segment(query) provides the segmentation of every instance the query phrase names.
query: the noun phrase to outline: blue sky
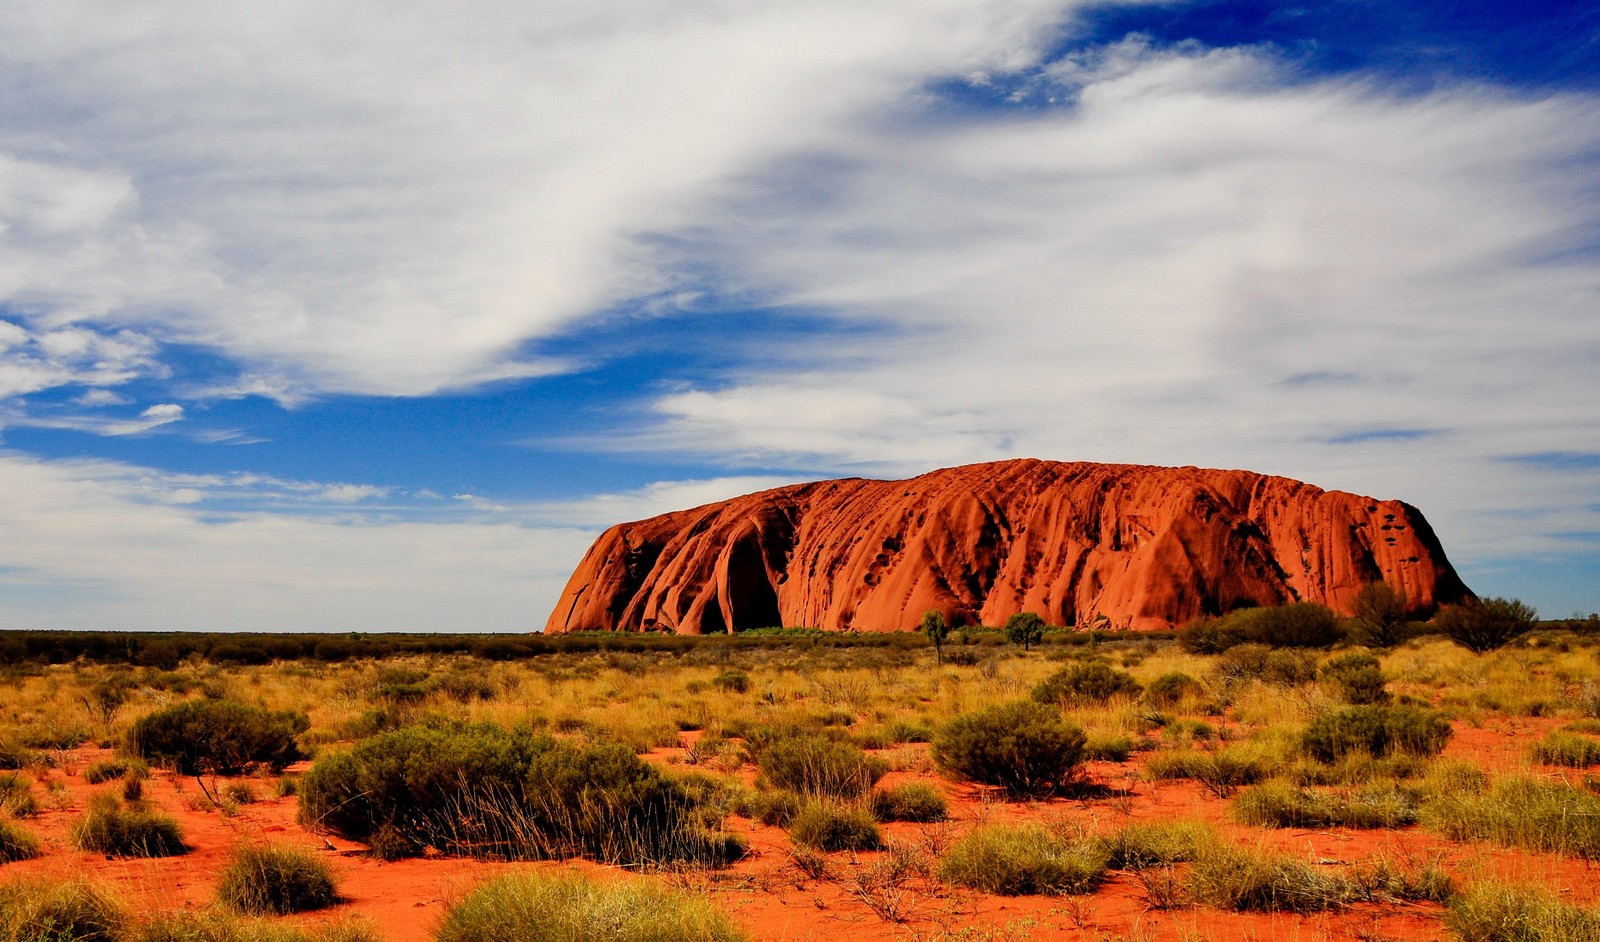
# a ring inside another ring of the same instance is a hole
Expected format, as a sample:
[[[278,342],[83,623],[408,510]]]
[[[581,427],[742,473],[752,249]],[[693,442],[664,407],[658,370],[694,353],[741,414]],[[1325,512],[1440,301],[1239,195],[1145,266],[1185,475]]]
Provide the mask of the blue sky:
[[[0,506],[0,627],[515,631],[539,626],[580,553],[604,525],[785,482],[841,475],[893,476],[1011,456],[1248,468],[1419,505],[1479,593],[1520,596],[1549,617],[1600,610],[1600,11],[1586,3],[1077,3],[1037,0],[523,3],[284,2],[248,13],[179,1],[20,0],[0,10]]]

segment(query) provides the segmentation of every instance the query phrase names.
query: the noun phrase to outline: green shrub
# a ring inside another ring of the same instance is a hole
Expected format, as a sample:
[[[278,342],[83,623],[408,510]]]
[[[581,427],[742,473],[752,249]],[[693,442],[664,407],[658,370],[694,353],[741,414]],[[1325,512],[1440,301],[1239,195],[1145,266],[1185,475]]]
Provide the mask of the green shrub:
[[[416,855],[429,845],[447,853],[520,858],[587,856],[610,862],[689,860],[715,861],[730,845],[709,833],[689,792],[627,749],[614,744],[582,745],[485,724],[449,728],[414,726],[380,734],[357,744],[349,751],[321,755],[299,783],[300,819],[305,825],[369,844],[377,855],[390,858]]]
[[[1147,703],[1165,709],[1170,709],[1177,706],[1187,699],[1194,699],[1204,695],[1204,688],[1198,680],[1183,672],[1170,672],[1154,679],[1144,690],[1144,698]]]
[[[1109,867],[1135,871],[1193,861],[1201,849],[1217,841],[1216,832],[1208,825],[1200,822],[1169,821],[1130,824],[1105,839]]]
[[[546,939],[568,942],[742,942],[747,936],[705,899],[650,881],[608,881],[600,883],[577,877],[511,873],[483,885],[450,908],[434,935],[437,942],[517,942]]]
[[[949,883],[1001,895],[1092,893],[1104,876],[1110,854],[1098,840],[1067,840],[1040,826],[992,824],[976,828],[950,846],[936,867],[939,878]]]
[[[1339,698],[1350,704],[1362,705],[1387,703],[1391,698],[1386,688],[1386,681],[1377,658],[1369,654],[1349,653],[1332,658],[1318,669],[1318,679],[1328,685]]]
[[[1062,791],[1075,776],[1081,762],[1087,738],[1080,728],[1063,720],[1057,711],[1037,702],[1018,701],[959,716],[942,726],[934,737],[931,752],[935,762],[945,771],[960,778],[1001,788],[1012,798],[1041,797]]]
[[[1137,697],[1144,689],[1130,674],[1116,670],[1103,662],[1093,661],[1069,665],[1054,673],[1035,687],[1031,697],[1038,702],[1068,708],[1105,704],[1115,697]]]
[[[26,829],[12,822],[0,820],[0,864],[29,859],[39,856],[41,846],[36,836]]]
[[[1567,905],[1546,892],[1492,883],[1476,885],[1452,898],[1443,921],[1464,942],[1590,942],[1600,938],[1600,910]]]
[[[1517,776],[1503,778],[1484,791],[1479,783],[1466,775],[1439,775],[1424,784],[1432,792],[1423,805],[1420,816],[1423,824],[1453,840],[1486,842],[1574,856],[1590,860],[1600,860],[1600,797],[1568,783]]]
[[[85,782],[92,785],[100,784],[121,778],[130,773],[142,777],[148,774],[148,766],[142,761],[120,757],[116,757],[92,762],[84,771]]]
[[[1415,822],[1417,811],[1415,802],[1403,792],[1391,786],[1373,785],[1345,793],[1316,793],[1282,782],[1269,782],[1246,789],[1234,800],[1233,815],[1241,823],[1278,828],[1307,828],[1340,827],[1363,829],[1403,827]]]
[[[1530,747],[1530,757],[1538,763],[1576,768],[1583,768],[1600,763],[1600,741],[1589,737],[1561,732],[1551,732]]]
[[[339,900],[331,869],[314,853],[305,849],[278,844],[247,844],[238,848],[222,871],[217,891],[219,900],[225,905],[244,913],[284,915],[329,907]]]
[[[1537,612],[1517,599],[1489,598],[1443,607],[1435,617],[1434,625],[1440,633],[1473,651],[1482,654],[1500,647],[1537,626]]]
[[[187,852],[177,822],[171,818],[154,812],[122,806],[112,795],[99,795],[91,804],[87,814],[71,828],[72,843],[79,849],[119,857],[161,857],[181,855]]]
[[[128,737],[129,750],[136,756],[173,767],[181,774],[236,774],[258,763],[277,771],[302,757],[294,737],[310,728],[306,715],[292,712],[274,712],[227,700],[190,700],[149,714],[134,722]]]
[[[1227,685],[1253,680],[1280,686],[1296,686],[1307,683],[1316,677],[1316,657],[1312,652],[1300,650],[1279,650],[1263,644],[1248,643],[1229,648],[1217,657],[1213,669],[1218,680]]]
[[[0,885],[0,942],[118,942],[128,923],[125,907],[108,890],[81,880],[66,881],[33,879]]]
[[[771,743],[759,756],[759,767],[762,775],[771,785],[814,796],[851,799],[865,795],[889,769],[881,759],[868,756],[857,746],[816,736],[794,736],[781,738]]]
[[[868,811],[859,807],[824,801],[807,802],[789,824],[790,837],[796,845],[826,852],[875,850],[882,846],[882,837],[876,821]]]
[[[871,794],[870,805],[874,817],[880,821],[930,822],[944,820],[948,812],[947,803],[938,789],[926,783],[912,781],[887,789],[877,789]]]
[[[1403,642],[1410,632],[1411,607],[1402,593],[1381,580],[1365,585],[1358,593],[1352,605],[1352,618],[1348,625],[1349,635],[1354,642],[1374,648],[1391,648]]]
[[[1195,901],[1219,908],[1241,911],[1311,913],[1341,907],[1355,897],[1355,888],[1342,876],[1326,873],[1299,859],[1285,855],[1250,851],[1221,844],[1212,844],[1201,848],[1191,863],[1187,878],[1188,895]]]
[[[1440,713],[1423,708],[1367,705],[1348,707],[1317,717],[1302,734],[1302,746],[1307,754],[1320,761],[1333,761],[1353,753],[1362,752],[1377,757],[1398,753],[1417,755],[1435,755],[1442,751],[1453,734],[1449,720]]]
[[[1201,620],[1184,627],[1178,633],[1179,644],[1190,653],[1217,654],[1242,644],[1257,644],[1275,647],[1316,648],[1330,646],[1341,639],[1342,631],[1338,618],[1332,610],[1317,603],[1301,602],[1266,608],[1251,608],[1236,610],[1221,618]]]

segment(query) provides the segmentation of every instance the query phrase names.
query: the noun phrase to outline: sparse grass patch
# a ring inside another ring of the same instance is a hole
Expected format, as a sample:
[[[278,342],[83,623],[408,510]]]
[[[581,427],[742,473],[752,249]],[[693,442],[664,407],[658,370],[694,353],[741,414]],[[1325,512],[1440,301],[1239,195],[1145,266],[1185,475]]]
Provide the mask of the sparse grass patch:
[[[1206,789],[1219,797],[1228,798],[1241,787],[1263,781],[1276,773],[1280,764],[1271,756],[1246,747],[1234,747],[1213,751],[1191,749],[1155,754],[1146,765],[1146,773],[1152,780],[1192,779],[1201,783]]]
[[[131,774],[141,777],[148,775],[149,766],[141,760],[122,757],[113,757],[91,763],[83,772],[86,783],[93,785],[105,783]]]
[[[1016,825],[992,824],[978,827],[952,844],[938,863],[937,875],[948,883],[1002,895],[1092,893],[1103,878],[1112,854],[1102,842],[1089,838],[1067,839],[1044,827],[1031,824]]]
[[[478,888],[450,908],[434,935],[437,942],[523,942],[535,939],[558,939],[564,942],[742,942],[746,937],[730,920],[705,899],[647,881],[610,881],[599,883],[575,877],[549,877],[521,873],[502,876]]]
[[[280,844],[246,844],[237,849],[222,872],[217,892],[221,903],[243,913],[283,915],[324,908],[338,902],[338,896],[331,868],[312,851]]]
[[[812,796],[851,799],[865,795],[888,770],[887,764],[850,743],[838,742],[818,736],[792,736],[778,739],[766,747],[759,756],[759,765],[763,778],[772,785]]]
[[[1421,822],[1455,841],[1482,841],[1574,856],[1592,860],[1600,859],[1600,797],[1562,781],[1547,781],[1514,775],[1495,782],[1486,790],[1479,790],[1471,781],[1434,783],[1435,790],[1422,807]]]
[[[381,942],[381,937],[371,922],[356,918],[304,928],[269,919],[247,917],[217,909],[181,911],[160,914],[145,922],[128,942]]]
[[[181,855],[187,852],[177,823],[173,818],[143,809],[123,806],[114,796],[102,794],[94,799],[85,816],[71,827],[72,842],[78,849],[119,857],[161,857]]]

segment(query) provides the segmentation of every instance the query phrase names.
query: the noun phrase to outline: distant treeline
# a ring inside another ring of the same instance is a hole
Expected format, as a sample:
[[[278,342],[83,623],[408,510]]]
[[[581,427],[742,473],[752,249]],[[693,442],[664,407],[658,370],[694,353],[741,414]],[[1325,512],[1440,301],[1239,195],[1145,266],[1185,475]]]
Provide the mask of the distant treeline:
[[[94,662],[128,664],[168,669],[192,658],[215,664],[259,665],[278,660],[308,660],[336,662],[360,658],[380,659],[419,655],[459,654],[499,661],[521,660],[545,655],[598,652],[686,652],[703,646],[776,647],[795,645],[840,648],[920,648],[929,644],[921,633],[828,632],[812,629],[764,629],[729,635],[688,636],[665,633],[586,632],[557,635],[402,633],[238,633],[16,630],[0,632],[0,664],[41,663],[58,664],[83,659]],[[1058,630],[1046,632],[1044,644],[1083,644],[1121,639],[1171,639],[1172,632],[1089,632]],[[970,629],[946,644],[997,645],[1005,642],[1002,632],[991,629]]]

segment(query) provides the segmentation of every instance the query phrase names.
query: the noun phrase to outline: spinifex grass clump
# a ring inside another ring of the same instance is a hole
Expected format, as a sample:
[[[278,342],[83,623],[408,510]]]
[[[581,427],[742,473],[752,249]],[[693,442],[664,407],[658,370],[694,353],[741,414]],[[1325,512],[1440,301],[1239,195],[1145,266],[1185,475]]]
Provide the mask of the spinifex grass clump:
[[[285,845],[242,845],[235,852],[222,873],[217,892],[222,903],[243,913],[284,915],[324,908],[337,902],[339,898],[331,870],[313,851]]]
[[[874,850],[883,846],[882,835],[873,816],[865,808],[831,801],[813,801],[804,805],[789,824],[790,837],[796,845],[825,852]]]
[[[130,773],[137,777],[147,776],[150,768],[142,760],[119,757],[114,757],[93,762],[84,771],[84,779],[89,785],[100,784],[122,778]]]
[[[1567,905],[1547,892],[1493,883],[1475,885],[1454,897],[1445,916],[1445,923],[1462,942],[1590,942],[1600,938],[1600,910]]]
[[[37,837],[25,828],[12,822],[0,820],[0,864],[33,858],[39,855],[40,847]]]
[[[1251,747],[1232,747],[1218,750],[1187,749],[1153,755],[1146,767],[1146,774],[1154,780],[1191,779],[1198,781],[1208,790],[1219,797],[1231,797],[1238,788],[1264,781],[1278,770],[1280,762],[1276,757]]]
[[[305,825],[369,843],[380,857],[412,857],[430,846],[451,854],[535,859],[585,856],[604,861],[633,863],[693,860],[721,864],[740,848],[708,831],[720,824],[714,808],[701,806],[690,792],[621,745],[578,744],[486,724],[447,727],[413,726],[375,736],[346,751],[320,757],[300,782],[300,818]]]
[[[578,877],[549,877],[517,872],[486,883],[450,908],[434,935],[437,942],[521,942],[544,939],[566,942],[743,942],[745,935],[708,901],[650,881],[592,882]]]
[[[1234,817],[1242,823],[1276,828],[1303,827],[1392,828],[1408,826],[1416,820],[1417,807],[1409,795],[1391,785],[1375,784],[1341,792],[1322,792],[1310,791],[1285,782],[1277,781],[1254,786],[1240,793],[1233,803]]]
[[[37,802],[33,793],[31,780],[19,772],[0,772],[0,812],[19,818],[33,817],[37,810]]]
[[[762,777],[772,786],[814,796],[852,799],[865,795],[888,770],[887,764],[851,744],[811,735],[798,735],[778,738],[763,749],[758,759]]]
[[[1438,755],[1452,736],[1451,724],[1443,714],[1423,708],[1363,705],[1347,707],[1319,717],[1311,723],[1302,736],[1302,745],[1306,753],[1319,761],[1332,762],[1354,753],[1363,753],[1379,757],[1397,753],[1416,755]]]
[[[278,771],[302,757],[295,738],[310,727],[306,715],[287,711],[275,712],[227,700],[191,700],[148,714],[135,722],[128,733],[128,749],[133,755],[171,767],[183,774],[236,774],[257,763]]]
[[[199,911],[175,911],[154,916],[144,923],[128,942],[383,942],[381,935],[370,922],[356,918],[304,928],[290,925],[276,919],[248,917],[217,909]]]
[[[188,849],[183,843],[179,826],[174,819],[139,807],[123,806],[113,795],[101,794],[94,799],[86,815],[71,828],[73,844],[80,849],[116,857],[164,857],[185,854]]]
[[[943,820],[948,814],[947,804],[942,794],[934,787],[926,783],[911,781],[886,789],[878,789],[871,795],[870,804],[873,815],[880,821],[930,822]]]
[[[1093,892],[1103,877],[1112,853],[1102,842],[1089,838],[1065,838],[1042,826],[991,824],[976,828],[950,846],[938,864],[937,875],[946,882],[1001,895],[1021,895]]]
[[[0,942],[119,942],[129,923],[125,907],[107,890],[81,880],[63,881],[30,879],[0,885]]]
[[[1344,876],[1326,872],[1300,859],[1286,855],[1261,851],[1255,852],[1222,844],[1204,846],[1194,857],[1187,875],[1188,896],[1195,901],[1224,909],[1244,911],[1312,913],[1339,907],[1351,901],[1357,890]]]
[[[1583,768],[1600,763],[1600,739],[1563,732],[1552,732],[1530,747],[1530,757],[1537,762],[1575,768]]]
[[[1575,856],[1592,860],[1600,859],[1600,797],[1568,783],[1517,776],[1500,779],[1486,790],[1467,776],[1457,776],[1455,781],[1433,782],[1433,793],[1422,807],[1422,823],[1454,840],[1475,840]]]
[[[1109,868],[1137,871],[1191,861],[1204,849],[1217,841],[1216,831],[1204,823],[1187,821],[1171,821],[1131,824],[1103,839],[1103,845],[1108,853]]]
[[[998,786],[1011,798],[1041,797],[1060,792],[1075,778],[1088,739],[1080,728],[1062,719],[1058,710],[1033,701],[1019,701],[956,717],[940,728],[934,738],[931,751],[935,762],[948,773],[977,783]]]

